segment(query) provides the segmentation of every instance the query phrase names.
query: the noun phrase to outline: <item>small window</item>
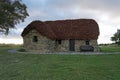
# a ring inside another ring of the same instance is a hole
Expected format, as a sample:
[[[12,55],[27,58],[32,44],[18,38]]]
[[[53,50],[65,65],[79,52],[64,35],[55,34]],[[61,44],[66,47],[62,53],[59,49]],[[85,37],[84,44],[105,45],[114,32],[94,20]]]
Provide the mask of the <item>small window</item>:
[[[58,44],[61,44],[61,40],[58,40]]]
[[[62,43],[61,40],[56,40],[57,45],[58,44],[61,44]]]
[[[38,37],[37,36],[33,36],[33,42],[38,42]]]
[[[89,41],[90,42],[91,41],[87,40],[86,41],[86,45],[90,45]]]

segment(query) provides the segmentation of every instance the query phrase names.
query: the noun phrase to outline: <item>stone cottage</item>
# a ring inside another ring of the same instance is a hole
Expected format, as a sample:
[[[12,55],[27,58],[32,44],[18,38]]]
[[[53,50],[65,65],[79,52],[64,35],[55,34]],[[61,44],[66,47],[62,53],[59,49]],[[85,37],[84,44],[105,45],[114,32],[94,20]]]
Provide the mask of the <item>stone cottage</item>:
[[[97,41],[99,34],[99,29],[98,25],[95,20],[91,19],[76,19],[72,20],[66,20],[48,21],[34,21],[29,24],[23,31],[21,35],[22,35],[24,43],[24,46],[26,50],[31,51],[35,50],[41,52],[48,52],[71,51],[99,51],[99,49]]]

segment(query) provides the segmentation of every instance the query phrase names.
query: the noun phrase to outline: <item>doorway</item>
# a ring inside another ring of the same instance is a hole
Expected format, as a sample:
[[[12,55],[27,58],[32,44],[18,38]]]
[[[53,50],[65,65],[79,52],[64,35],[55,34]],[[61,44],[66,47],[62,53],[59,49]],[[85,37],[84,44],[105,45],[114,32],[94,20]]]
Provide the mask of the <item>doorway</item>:
[[[74,39],[70,39],[69,42],[69,50],[71,51],[75,51],[75,40]]]

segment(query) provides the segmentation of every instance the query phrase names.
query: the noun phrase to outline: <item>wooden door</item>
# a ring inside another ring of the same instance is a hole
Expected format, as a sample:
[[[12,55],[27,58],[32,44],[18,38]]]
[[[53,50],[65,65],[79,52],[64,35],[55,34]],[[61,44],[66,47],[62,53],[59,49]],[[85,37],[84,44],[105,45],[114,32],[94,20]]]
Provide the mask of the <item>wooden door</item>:
[[[75,40],[74,39],[70,39],[69,42],[69,50],[71,51],[75,51]]]

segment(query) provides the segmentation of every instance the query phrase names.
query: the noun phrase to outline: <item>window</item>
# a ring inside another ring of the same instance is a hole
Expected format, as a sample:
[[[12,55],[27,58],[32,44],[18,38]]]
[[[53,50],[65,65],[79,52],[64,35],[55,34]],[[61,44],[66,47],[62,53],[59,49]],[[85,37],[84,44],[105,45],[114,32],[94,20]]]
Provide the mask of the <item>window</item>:
[[[60,40],[56,40],[57,45],[58,44],[61,44],[63,42]]]
[[[58,44],[61,44],[61,40],[58,40]]]
[[[86,45],[90,45],[90,42],[89,44],[90,40],[86,40]]]
[[[38,42],[38,37],[37,36],[33,36],[33,42]]]

